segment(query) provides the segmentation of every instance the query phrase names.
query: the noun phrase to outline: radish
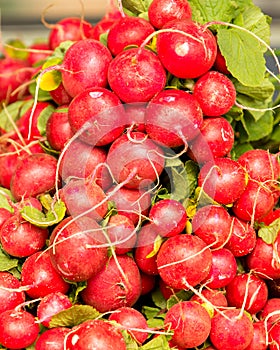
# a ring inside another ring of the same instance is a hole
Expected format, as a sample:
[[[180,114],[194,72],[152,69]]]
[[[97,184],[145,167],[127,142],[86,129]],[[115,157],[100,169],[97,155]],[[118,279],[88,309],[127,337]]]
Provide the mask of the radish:
[[[230,309],[223,311],[223,314],[217,313],[212,319],[211,323],[210,340],[217,350],[233,350],[231,349],[240,350],[244,350],[249,345],[253,338],[254,331],[253,324],[248,315],[239,309]]]
[[[263,321],[258,321],[253,323],[254,333],[253,338],[249,345],[245,350],[265,350],[267,349],[266,338],[266,332],[265,325]]]
[[[141,278],[139,270],[133,258],[127,255],[120,255],[115,258],[111,257],[108,261],[98,273],[87,281],[87,286],[81,293],[82,300],[87,304],[92,306],[100,312],[105,312],[112,311],[124,306],[131,307],[137,302],[141,294]]]
[[[5,311],[10,310],[15,308],[19,305],[25,302],[25,293],[20,289],[21,285],[20,281],[9,272],[5,271],[1,271],[0,274],[0,314]]]
[[[62,80],[63,85],[68,94],[72,97],[74,97],[82,92],[86,89],[92,87],[107,87],[107,74],[110,61],[111,63],[112,57],[110,51],[103,44],[96,40],[92,39],[85,39],[77,41],[70,46],[65,55],[61,66]]]
[[[195,82],[193,90],[193,94],[198,101],[202,110],[204,115],[213,117],[218,116],[224,115],[232,108],[235,103],[236,97],[236,92],[235,87],[231,80],[225,75],[217,71],[208,71]]]
[[[223,291],[219,289],[213,289],[206,287],[208,288],[202,288],[201,293],[204,298],[204,300],[200,298],[197,294],[194,294],[190,299],[190,301],[194,301],[199,303],[203,305],[205,303],[206,303],[206,307],[208,307],[207,303],[205,302],[205,298],[209,301],[210,309],[211,310],[212,305],[213,305],[217,307],[221,310],[227,308],[228,304],[227,298],[226,297],[224,291]],[[214,310],[214,314],[218,313],[216,312],[218,311]]]
[[[107,163],[111,172],[112,172],[114,179],[119,183],[126,182],[124,187],[136,189],[142,189],[151,186],[151,182],[158,181],[158,176],[162,173],[164,166],[164,159],[163,150],[150,139],[146,134],[139,132],[131,132],[129,138],[127,134],[122,135],[112,143],[109,149],[107,157]]]
[[[170,237],[181,233],[185,229],[187,220],[187,216],[186,211],[183,205],[179,201],[172,199],[162,199],[154,204],[151,209],[149,213],[149,217],[154,224],[155,229],[161,236],[166,237]]]
[[[280,319],[280,313],[279,315],[280,305],[280,298],[269,298],[261,311],[260,311],[258,315],[260,319],[261,320],[267,323],[268,328],[277,323],[279,323]]]
[[[109,90],[101,87],[95,87],[84,90],[70,102],[68,113],[70,126],[73,132],[78,134],[81,140],[93,146],[100,146],[107,145],[112,142],[121,135],[124,129],[124,116],[125,114],[123,105],[117,96]]]
[[[212,262],[212,255],[210,249],[199,237],[193,235],[181,234],[168,238],[161,246],[157,255],[157,263],[159,274],[166,284],[175,289],[186,289],[187,284],[195,286],[203,280],[208,274],[210,270]]]
[[[39,334],[40,329],[38,324],[35,318],[31,313],[24,310],[13,310],[7,310],[0,314],[0,341],[1,345],[12,350],[13,349],[19,349],[26,348],[30,346],[34,343],[36,339]]]
[[[146,320],[142,313],[135,309],[130,307],[119,307],[115,312],[111,313],[108,319],[110,321],[114,321],[121,325],[123,329],[127,330],[130,335],[136,340],[138,344],[142,344],[147,340],[148,336],[148,325]],[[144,330],[147,329],[147,332]],[[139,329],[140,331],[136,330]]]
[[[68,297],[68,296],[60,292],[54,292],[47,295],[41,299],[37,307],[37,316],[41,324],[46,327],[50,327],[50,322],[52,317],[61,311],[65,310],[71,307],[72,303]]]
[[[266,303],[268,298],[268,289],[265,282],[261,279],[253,274],[247,273],[243,273],[241,274],[237,274],[229,284],[225,287],[227,300],[228,300],[229,306],[240,308],[244,305],[244,309],[251,314],[255,314],[262,310]]]
[[[115,22],[110,28],[107,39],[107,45],[113,56],[115,56],[125,49],[128,46],[133,45],[140,46],[147,37],[154,32],[154,28],[148,21],[140,17],[124,16]]]
[[[164,89],[166,82],[166,72],[161,62],[155,53],[142,47],[140,48],[133,48],[120,52],[111,62],[108,71],[108,81],[111,88],[122,101],[126,103],[132,103],[147,102],[159,92]]]
[[[244,191],[246,187],[247,183],[247,174],[237,161],[224,157],[219,158],[215,158],[214,162],[210,161],[207,162],[201,167],[198,179],[198,185],[203,188],[204,191],[217,202],[221,204],[227,205],[232,203],[236,201],[241,195]]]
[[[0,230],[1,232],[1,228],[5,222],[7,220],[13,216],[13,213],[7,209],[1,207],[0,210]]]
[[[198,23],[194,22],[187,18],[188,19],[176,19],[166,23],[162,28],[166,31],[163,33],[159,33],[157,37],[157,49],[158,55],[164,67],[173,75],[179,78],[188,79],[196,78],[207,72],[214,64],[217,52],[217,44],[214,36],[209,29]]]
[[[40,334],[35,343],[35,350],[65,350],[64,343],[67,336],[71,331],[71,329],[64,327],[57,327],[59,328],[55,328],[49,329],[44,332]]]
[[[172,148],[184,145],[187,147],[187,142],[193,140],[198,134],[203,122],[203,116],[202,111],[196,99],[188,92],[180,90],[171,89],[162,91],[152,98],[147,107],[146,114],[146,131],[153,140],[163,146]]]
[[[95,39],[96,40],[100,40],[101,37],[103,33],[103,35],[107,35],[109,31],[113,24],[115,24],[119,19],[123,17],[123,16],[119,10],[115,8],[115,4],[111,10],[106,13],[105,14],[101,19],[94,24],[92,29],[91,30],[91,38]]]
[[[37,252],[28,257],[24,262],[22,266],[21,277],[22,286],[26,287],[26,292],[29,297],[34,298],[40,298],[44,297],[49,294],[55,292],[67,293],[70,287],[69,283],[67,283],[55,269],[52,264],[50,256],[47,250],[46,252]]]
[[[270,329],[269,334],[269,349],[272,350],[278,350],[280,346],[280,322],[278,322]]]
[[[49,93],[53,101],[58,105],[63,105],[67,104],[67,105],[71,102],[72,98],[67,92],[64,87],[62,83],[62,81],[58,86],[58,87],[53,90],[49,91]]]
[[[141,296],[146,295],[154,290],[154,289],[156,285],[156,280],[155,276],[151,275],[149,275],[141,271],[140,270],[141,280],[142,289],[141,292]]]
[[[85,281],[96,274],[102,269],[108,258],[107,253],[107,248],[101,245],[106,242],[100,226],[95,220],[85,216],[74,221],[72,217],[70,216],[61,221],[54,229],[50,237],[50,255],[52,264],[58,273],[66,280],[76,282]],[[87,264],[83,264],[86,260]]]
[[[29,44],[28,50],[30,50],[28,53],[27,60],[30,66],[35,66],[44,61],[50,56],[52,52],[50,49],[48,42],[42,41],[43,42],[40,41],[36,42],[35,42],[30,45]]]
[[[153,0],[150,5],[148,9],[148,14],[149,20],[154,27],[159,29],[163,27],[166,23],[172,20],[179,19],[191,19],[192,13],[191,6],[187,0],[172,0],[172,3],[168,0]]]
[[[167,311],[164,322],[165,329],[173,331],[172,340],[173,344],[180,347],[185,348],[191,348],[196,347],[200,345],[205,342],[208,337],[210,333],[211,324],[211,320],[209,315],[205,308],[198,303],[193,301],[184,301],[178,303],[174,305]]]
[[[163,297],[167,300],[171,297],[175,295],[176,293],[180,291],[180,289],[174,289],[172,288],[168,285],[160,278],[158,283],[159,289]]]

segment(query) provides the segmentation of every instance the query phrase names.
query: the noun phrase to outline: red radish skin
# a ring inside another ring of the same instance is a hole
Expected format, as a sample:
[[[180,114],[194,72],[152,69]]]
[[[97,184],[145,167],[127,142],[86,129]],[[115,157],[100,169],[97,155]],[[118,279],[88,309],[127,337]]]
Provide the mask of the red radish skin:
[[[131,307],[137,302],[141,294],[141,278],[139,270],[133,258],[132,258],[127,255],[119,255],[117,258],[118,265],[113,257],[109,259],[106,265],[104,265],[101,271],[87,281],[87,286],[81,293],[81,297],[85,303],[94,307],[100,312],[105,312],[112,311],[124,306]]]
[[[155,228],[160,235],[164,237],[170,237],[181,233],[185,229],[187,220],[187,216],[185,208],[182,203],[176,200],[170,199],[164,199],[155,203],[151,208],[149,213],[149,217],[154,224],[155,224]]]
[[[141,296],[147,295],[149,293],[153,291],[156,286],[156,280],[155,276],[146,274],[141,271],[140,270],[141,280],[142,289],[141,292]]]
[[[128,130],[134,131],[145,132],[145,115],[146,111],[147,103],[129,103],[124,105],[126,113],[126,122]]]
[[[211,308],[212,306],[213,305],[221,310],[227,308],[228,304],[227,298],[226,297],[224,291],[223,291],[219,289],[203,288],[201,291],[202,296],[208,300]],[[201,299],[198,295],[194,294],[191,298],[190,300],[193,301],[199,302],[200,304],[204,304],[206,300]],[[217,310],[214,310],[214,314],[216,314]]]
[[[71,329],[63,327],[57,327],[59,328],[55,328],[49,329],[44,332],[40,334],[36,341],[35,346],[35,350],[64,350],[65,348],[64,343],[68,333],[70,333]]]
[[[270,329],[269,334],[269,350],[278,350],[280,347],[280,322],[278,322]]]
[[[72,98],[67,92],[64,87],[62,83],[62,81],[57,88],[53,90],[49,91],[49,93],[53,101],[58,105],[63,105],[67,104],[67,105],[71,102]]]
[[[7,220],[13,216],[13,213],[7,209],[5,208],[0,208],[0,230],[1,232],[1,228],[5,222]]]
[[[5,311],[13,309],[24,302],[25,300],[25,294],[24,292],[20,290],[21,285],[20,281],[9,272],[5,271],[1,271],[0,274],[0,314]]]
[[[43,298],[42,298],[37,307],[37,316],[39,320],[40,323],[44,326],[49,328],[50,326],[50,322],[52,317],[60,312],[69,308],[72,306],[72,303],[68,297],[68,296],[60,292],[55,292],[47,295]]]
[[[62,82],[65,89],[70,96],[74,97],[82,92],[86,89],[92,87],[107,87],[107,78],[108,68],[112,58],[111,54],[107,47],[98,41],[93,39],[84,39],[76,42],[67,50],[62,63]]]
[[[55,228],[50,237],[50,255],[53,266],[60,275],[65,279],[69,281],[76,282],[86,281],[91,277],[97,274],[103,267],[106,263],[108,258],[107,249],[104,245],[106,241],[99,224],[94,220],[88,217],[82,217],[74,221],[72,217],[70,216],[61,221]]]
[[[211,323],[210,340],[217,350],[244,350],[249,345],[253,338],[254,330],[252,321],[249,318],[246,313],[241,313],[241,309],[231,309],[223,311],[224,314],[216,314],[212,319]]]
[[[36,339],[39,334],[40,329],[38,324],[35,318],[32,314],[24,310],[20,311],[13,310],[8,310],[0,314],[0,342],[2,346],[12,350],[13,349],[19,349],[26,348],[30,346],[34,343]]]
[[[272,325],[280,322],[280,315],[278,312],[280,309],[280,298],[269,298],[263,308],[258,315],[258,316],[260,320],[266,322],[268,326],[269,329],[271,325]]]
[[[241,308],[245,300],[244,309],[251,314],[255,314],[262,310],[268,299],[268,289],[266,284],[263,280],[253,274],[247,273],[237,274],[229,284],[225,287],[227,299],[230,306]]]
[[[146,131],[153,140],[163,146],[172,148],[184,145],[187,146],[187,143],[195,138],[198,134],[203,122],[203,115],[200,107],[193,95],[185,91],[173,89],[169,89],[160,92],[152,98],[147,107],[146,114]]]
[[[192,13],[191,6],[187,0],[153,0],[150,5],[148,9],[148,15],[150,23],[156,28],[159,29],[163,27],[167,22],[177,19],[191,19]]]
[[[266,332],[265,325],[263,321],[258,321],[253,323],[254,333],[253,338],[250,344],[249,345],[245,350],[265,350],[267,349],[266,338]]]
[[[171,330],[174,332],[172,336],[172,341],[174,345],[184,348],[191,348],[196,347],[204,343],[208,337],[210,333],[211,324],[211,320],[209,315],[205,308],[198,303],[193,301],[184,301],[178,303],[174,305],[167,311],[164,322],[165,328],[167,330]]]
[[[193,235],[180,234],[169,238],[161,245],[157,257],[157,263],[159,274],[166,284],[175,289],[187,289],[187,284],[194,286],[201,282],[208,274],[211,268],[212,260],[212,255],[210,250],[207,246],[205,242],[198,237]]]
[[[113,59],[109,66],[108,73],[108,81],[111,88],[122,101],[126,103],[131,103],[148,102],[158,93],[164,89],[166,82],[166,72],[161,62],[156,54],[149,50],[144,48],[132,48],[121,52]]]
[[[29,48],[31,50],[28,54],[27,60],[30,66],[34,66],[46,60],[50,55],[52,51],[51,51],[48,43],[43,41],[41,42],[35,42],[30,45]]]
[[[207,72],[214,64],[217,52],[217,46],[215,38],[211,31],[200,24],[192,21],[189,19],[181,19],[170,21],[161,28],[165,30],[170,30],[170,32],[160,33],[157,37],[157,49],[158,55],[163,65],[170,73],[179,78],[188,79],[196,78]],[[172,30],[178,30],[186,33],[185,35],[177,32],[172,32]]]
[[[108,321],[114,321],[121,325],[124,330],[125,328],[132,337],[132,338],[136,340],[138,344],[144,343],[147,339],[149,334],[148,331],[148,326],[147,321],[141,312],[133,308],[127,307],[120,307],[119,309],[109,315]],[[141,329],[141,331],[134,330],[130,328]],[[143,332],[146,328],[148,332]]]
[[[209,117],[214,117],[223,115],[227,113],[232,108],[235,103],[236,97],[236,92],[235,87],[231,80],[225,75],[217,71],[212,70],[207,72],[198,79],[195,83],[193,91],[193,94],[199,103],[204,115]]]
[[[61,276],[55,269],[52,264],[48,251],[35,253],[27,258],[24,262],[22,266],[21,277],[22,286],[26,287],[26,292],[28,296],[34,299],[38,298],[42,298],[51,293],[56,292],[60,292],[64,294],[68,292],[70,286]]]
[[[75,97],[70,104],[68,113],[70,126],[74,133],[79,132],[79,139],[93,146],[102,146],[107,145],[112,142],[121,135],[124,130],[125,116],[124,108],[120,100],[114,93],[107,89],[99,87],[94,87],[85,90]]]
[[[174,295],[181,290],[177,289],[174,289],[169,286],[160,278],[158,283],[159,287],[159,289],[161,293],[164,298],[164,299],[168,300],[171,296],[175,296]]]
[[[57,159],[51,155],[44,153],[35,153],[37,154],[32,154],[20,159],[16,167],[15,171],[11,180],[11,191],[15,199],[18,201],[24,198],[31,197],[36,197],[36,196],[52,190],[55,186],[56,175]]]
[[[133,45],[140,46],[147,37],[154,32],[154,28],[148,21],[141,17],[125,16],[116,21],[111,27],[108,33],[107,41],[107,45],[113,56],[115,56],[124,50],[128,46]]]

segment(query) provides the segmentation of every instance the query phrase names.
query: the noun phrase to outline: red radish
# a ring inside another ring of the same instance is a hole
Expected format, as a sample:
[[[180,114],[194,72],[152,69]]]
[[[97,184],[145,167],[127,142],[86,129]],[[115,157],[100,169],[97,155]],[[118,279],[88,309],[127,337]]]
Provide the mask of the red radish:
[[[217,48],[217,53],[213,68],[218,71],[226,75],[229,75],[230,73],[230,72],[227,67],[226,61],[223,55],[222,55],[220,50],[218,46]]]
[[[49,233],[48,229],[36,226],[24,220],[21,216],[17,214],[6,220],[2,227],[0,231],[0,238],[1,244],[4,250],[9,254],[16,257],[22,258],[27,257],[40,250],[45,246]]]
[[[229,309],[224,311],[223,310],[223,314],[218,313],[212,318],[210,336],[210,340],[217,350],[244,350],[249,345],[253,338],[254,331],[253,324],[249,317],[246,313],[242,313],[240,309]]]
[[[79,136],[81,140],[91,145],[101,146],[106,145],[112,142],[121,135],[124,129],[124,116],[125,114],[123,105],[117,96],[109,90],[101,87],[94,87],[85,90],[75,97],[69,105],[69,122],[73,132],[79,132]]]
[[[52,113],[48,119],[46,126],[46,134],[47,140],[52,148],[55,150],[60,151],[64,148],[65,145],[73,135],[69,122],[68,117],[68,105],[61,105]]]
[[[88,22],[79,18],[73,17],[66,17],[57,22],[52,28],[49,34],[49,40],[48,38],[50,48],[53,50],[57,47],[63,42],[68,40],[73,41],[78,41],[90,37],[90,33],[93,26]]]
[[[229,239],[226,243],[224,247],[228,249],[232,252],[235,257],[245,256],[252,252],[256,244],[257,235],[255,230],[249,222],[241,220],[236,217],[233,217],[232,233]]]
[[[200,345],[205,342],[208,337],[210,333],[211,324],[211,320],[209,315],[205,308],[198,303],[193,301],[184,301],[178,303],[174,305],[167,311],[164,322],[165,328],[167,330],[171,330],[174,332],[172,336],[172,341],[174,345],[184,348],[191,348],[196,347]]]
[[[247,186],[241,195],[234,203],[232,209],[235,216],[242,220],[247,221],[255,222],[256,221],[261,221],[263,217],[269,213],[273,209],[274,205],[274,200],[271,189],[267,186],[261,183],[259,183],[253,180],[250,180],[247,185]]]
[[[229,284],[225,287],[227,300],[228,300],[229,306],[233,306],[238,308],[242,307],[244,302],[244,309],[251,314],[255,314],[262,310],[267,301],[268,297],[268,289],[266,284],[263,280],[256,276],[250,273],[244,273],[240,274],[237,274]]]
[[[126,103],[143,102],[147,102],[165,87],[166,81],[166,73],[157,55],[153,52],[144,48],[132,48],[121,52],[110,63],[108,71],[108,81],[111,88],[122,101]]]
[[[1,232],[1,228],[5,222],[7,220],[13,216],[13,213],[7,209],[5,208],[0,208],[0,230]]]
[[[100,186],[90,179],[73,179],[66,184],[59,192],[60,198],[65,204],[67,209],[67,213],[72,216],[76,217],[80,215],[86,215],[99,222],[103,219],[108,209],[108,201],[104,192]]]
[[[208,71],[196,81],[194,86],[193,93],[195,97],[198,101],[205,116],[213,116],[211,117],[220,116],[226,114],[233,106],[235,102],[236,98],[236,92],[235,87],[231,80],[225,75],[217,71]]]
[[[57,88],[53,90],[49,91],[49,93],[53,101],[58,105],[63,105],[68,104],[71,102],[72,98],[67,92],[64,87],[62,83],[62,81]]]
[[[267,323],[268,327],[270,328],[271,325],[275,324],[280,322],[280,313],[277,312],[280,310],[280,298],[269,298],[263,308],[258,315],[260,319],[261,320]]]
[[[67,340],[67,349],[72,350],[83,350],[87,348],[98,350],[116,350],[114,349],[123,350],[127,350],[126,344],[121,332],[116,326],[102,320],[96,319],[94,320],[86,321],[78,327],[75,331],[71,333]]]
[[[181,234],[169,238],[161,245],[157,257],[157,265],[160,276],[166,284],[175,289],[187,289],[187,284],[194,286],[201,282],[208,274],[210,270],[212,262],[212,255],[210,250],[204,242],[199,237],[185,234]]]
[[[15,199],[18,201],[24,198],[31,197],[36,197],[36,196],[52,190],[55,186],[56,172],[57,162],[56,158],[51,155],[44,153],[38,153],[34,154],[28,155],[23,158],[19,159],[15,171],[11,180],[11,191]]]
[[[189,19],[179,19],[170,21],[161,28],[168,31],[157,35],[157,49],[158,55],[164,67],[173,75],[179,78],[188,79],[196,78],[207,72],[213,65],[215,61],[217,50],[216,40],[211,31],[200,24],[192,21]],[[175,32],[180,31],[184,33]]]
[[[143,344],[148,337],[148,332],[144,332],[146,328],[148,330],[148,325],[146,320],[142,313],[135,309],[130,307],[121,307],[115,311],[116,312],[111,313],[108,319],[110,321],[114,321],[121,325],[123,329],[127,330],[130,335],[136,340],[138,344]],[[137,331],[136,329],[140,329],[142,331]]]
[[[128,46],[133,45],[140,46],[147,37],[154,32],[154,28],[148,21],[141,17],[125,16],[116,21],[111,27],[108,33],[107,41],[107,45],[113,56],[115,56],[125,49]]]
[[[152,292],[156,285],[156,280],[155,276],[146,274],[141,271],[140,270],[141,280],[142,289],[141,292],[141,296],[146,295],[151,292]]]
[[[0,314],[5,311],[13,309],[24,302],[25,300],[25,296],[24,292],[20,290],[21,284],[17,278],[13,276],[10,272],[5,271],[1,271],[0,274]]]
[[[133,258],[132,258],[127,255],[119,255],[116,259],[111,257],[108,261],[98,273],[87,281],[87,286],[81,293],[81,297],[85,303],[94,307],[100,312],[105,312],[115,310],[122,306],[132,307],[140,297],[141,293],[141,278],[139,270]]]
[[[56,315],[58,313],[71,307],[72,303],[68,297],[68,296],[60,292],[54,292],[49,294],[42,298],[37,307],[37,316],[41,324],[46,327],[50,327],[50,323],[52,316]]]
[[[174,296],[178,291],[179,293],[180,289],[174,289],[172,288],[168,285],[160,278],[158,282],[159,289],[161,293],[164,298],[164,299],[168,300],[171,296]]]
[[[156,229],[154,224],[150,223],[142,226],[138,234],[136,246],[134,253],[134,258],[137,265],[141,271],[149,275],[158,275],[157,258],[157,252],[155,249],[158,236],[158,233]]]
[[[206,205],[198,209],[192,219],[192,226],[194,234],[199,237],[207,244],[211,245],[211,248],[221,248],[227,241],[231,235],[232,227],[232,218],[224,207],[217,205]]]
[[[279,218],[280,218],[280,208],[277,208],[273,210],[262,219],[262,222],[267,226],[268,226],[272,223]]]
[[[202,111],[198,103],[191,93],[181,90],[169,89],[160,92],[152,98],[147,107],[146,114],[146,131],[153,140],[163,146],[172,148],[184,145],[187,146],[187,142],[193,140],[198,134],[203,122],[203,116]]]
[[[30,313],[26,311],[22,310],[8,310],[0,314],[0,341],[1,345],[12,350],[13,349],[19,349],[26,348],[30,346],[34,343],[36,339],[39,334],[40,329],[38,324],[34,316]]]
[[[234,144],[234,132],[233,128],[229,122],[223,117],[211,117],[207,118],[204,118],[203,123],[200,129],[200,133],[189,145],[189,154],[191,158],[196,160],[200,164],[210,160],[214,157],[223,157],[228,155],[232,149]]]
[[[150,139],[146,134],[139,132],[131,132],[129,138],[127,134],[122,135],[113,142],[109,149],[107,157],[107,163],[116,181],[119,183],[125,182],[125,187],[136,189],[146,188],[151,185],[152,182],[157,181],[160,174],[162,173],[164,165],[164,159],[163,150]]]
[[[124,105],[126,113],[126,122],[128,126],[128,133],[131,127],[133,131],[145,132],[145,115],[146,111],[147,103],[130,103]]]
[[[273,154],[268,151],[261,149],[250,150],[245,152],[238,158],[238,162],[245,168],[249,175],[251,179],[261,182],[276,180],[280,177],[280,164],[277,158],[277,155]]]
[[[266,338],[266,332],[265,325],[263,321],[258,321],[253,323],[254,333],[253,338],[250,344],[249,345],[245,350],[265,350],[267,349]]]
[[[212,304],[213,305],[221,309],[223,309],[227,308],[228,304],[228,302],[224,292],[223,291],[219,289],[203,288],[201,291],[202,296],[208,300],[210,304],[210,308]],[[190,300],[193,301],[200,302],[198,303],[203,304],[206,302],[197,295],[195,293],[191,298]],[[214,315],[216,312],[218,311],[214,311]]]
[[[115,203],[118,213],[127,216],[136,225],[143,220],[142,219],[141,215],[145,216],[149,215],[148,214],[151,202],[151,196],[150,192],[138,189],[133,189],[122,187],[116,191],[116,187],[112,185],[112,187],[108,189],[106,193],[109,197],[109,199]]]
[[[224,248],[220,248],[212,251],[212,264],[209,272],[206,278],[202,282],[207,285],[207,287],[215,289],[224,287],[230,283],[236,275],[237,271],[237,263],[232,253],[228,250]]]
[[[272,350],[278,350],[280,347],[280,322],[279,322],[272,326],[269,332],[269,349]]]
[[[44,61],[49,57],[52,52],[50,49],[49,45],[47,42],[41,41],[43,42],[35,42],[31,44],[28,48],[30,51],[28,54],[27,60],[29,64],[29,65],[34,66]]]
[[[187,220],[187,216],[185,207],[179,201],[172,199],[162,199],[154,204],[151,209],[149,213],[149,217],[155,225],[154,227],[159,234],[164,237],[170,237],[181,233],[185,229]]]
[[[117,9],[113,9],[113,10],[107,13],[97,22],[96,22],[91,30],[91,38],[95,39],[96,40],[100,40],[100,38],[102,34],[106,35],[109,31],[113,24],[122,17],[122,14]]]
[[[64,343],[68,333],[70,333],[71,329],[64,327],[57,327],[59,328],[55,328],[49,329],[44,332],[40,334],[36,341],[35,346],[35,350],[64,350],[65,348]]]
[[[54,268],[51,262],[50,256],[48,251],[43,252],[39,252],[35,253],[27,258],[22,265],[21,278],[22,285],[26,288],[26,292],[29,297],[34,298],[40,298],[44,297],[49,294],[55,292],[67,293],[70,286],[61,276]]]
[[[80,40],[76,42],[67,50],[62,63],[62,82],[65,89],[70,96],[74,97],[82,92],[86,89],[92,87],[107,87],[107,74],[110,61],[111,62],[112,58],[111,54],[107,47],[98,41],[93,39],[86,39],[84,40]]]
[[[192,13],[191,6],[187,0],[172,0],[170,3],[170,0],[153,0],[148,8],[148,12],[149,20],[154,27],[158,29],[162,28],[166,23],[172,20],[179,19],[191,19]]]
[[[108,222],[107,226],[104,227],[106,230],[110,243],[114,247],[116,254],[125,254],[129,252],[134,248],[137,238],[136,229],[133,223],[129,218],[125,216],[120,214],[115,215],[111,216]]]
[[[238,162],[229,158],[224,157],[220,158],[215,158],[213,163],[211,160],[206,163],[201,167],[200,172],[198,179],[198,185],[203,188],[204,191],[217,202],[221,204],[227,205],[232,203],[236,201],[241,195],[245,189],[247,184],[247,178],[245,170],[242,168]]]
[[[102,269],[108,258],[107,253],[107,248],[103,245],[106,241],[101,228],[96,221],[88,217],[82,217],[74,221],[72,217],[70,216],[61,221],[54,229],[50,237],[50,255],[52,263],[57,272],[65,279],[75,282],[85,281],[96,274]]]

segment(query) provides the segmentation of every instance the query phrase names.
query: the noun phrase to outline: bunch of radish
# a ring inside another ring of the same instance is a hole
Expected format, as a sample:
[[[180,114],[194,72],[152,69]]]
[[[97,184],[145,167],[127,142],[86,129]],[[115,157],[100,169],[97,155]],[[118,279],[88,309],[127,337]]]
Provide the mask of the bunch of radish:
[[[279,159],[280,111],[277,90],[280,68],[275,51],[269,47],[270,18],[250,1],[222,2],[214,0],[125,0],[114,3],[100,21],[92,24],[83,18],[67,17],[53,24],[42,21],[50,29],[46,41],[27,46],[17,39],[3,44],[3,55],[0,61],[0,312],[0,344],[3,349],[67,350],[106,349],[195,349],[280,350],[280,164]],[[266,54],[274,59],[276,74],[266,67]]]

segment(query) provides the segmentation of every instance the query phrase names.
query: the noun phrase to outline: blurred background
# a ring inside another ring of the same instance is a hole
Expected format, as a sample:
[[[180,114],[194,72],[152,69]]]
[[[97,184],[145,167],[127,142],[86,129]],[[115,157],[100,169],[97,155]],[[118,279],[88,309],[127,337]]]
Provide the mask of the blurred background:
[[[77,0],[0,0],[0,20],[2,40],[20,38],[25,41],[31,41],[35,38],[45,38],[49,30],[43,26],[41,19],[41,15],[50,4],[54,4],[45,12],[45,18],[48,22],[53,23],[66,16],[80,16],[82,12],[81,2]],[[274,48],[280,48],[280,0],[254,0],[255,4],[262,8],[263,12],[272,17],[271,36],[271,46]],[[110,0],[83,0],[85,12],[85,19],[93,23],[99,20],[105,13],[109,5]]]

